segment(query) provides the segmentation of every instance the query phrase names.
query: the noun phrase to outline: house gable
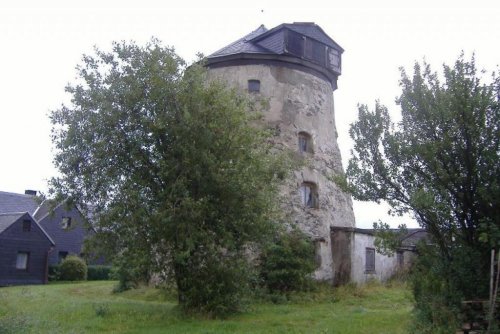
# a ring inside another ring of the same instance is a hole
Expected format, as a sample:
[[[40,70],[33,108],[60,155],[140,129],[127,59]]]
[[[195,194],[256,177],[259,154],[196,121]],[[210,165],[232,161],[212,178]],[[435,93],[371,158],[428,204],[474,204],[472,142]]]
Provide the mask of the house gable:
[[[47,265],[48,253],[54,245],[54,243],[44,230],[28,212],[16,213],[0,214],[0,285],[27,284],[38,284],[47,282]]]
[[[55,241],[56,245],[54,249],[49,256],[49,263],[50,265],[59,263],[65,256],[72,254],[80,256],[82,252],[82,248],[84,240],[88,233],[83,215],[74,205],[68,205],[65,201],[51,209],[46,202],[40,212],[46,213],[39,219],[39,223]]]

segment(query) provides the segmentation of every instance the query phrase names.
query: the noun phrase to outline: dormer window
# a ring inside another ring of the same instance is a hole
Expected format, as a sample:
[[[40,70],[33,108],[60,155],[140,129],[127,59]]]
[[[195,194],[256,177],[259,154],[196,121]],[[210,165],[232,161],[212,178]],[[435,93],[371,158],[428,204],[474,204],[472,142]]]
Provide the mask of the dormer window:
[[[69,229],[71,226],[71,221],[72,223],[71,217],[63,217],[61,223],[61,228],[64,229]]]
[[[311,208],[318,208],[318,197],[317,188],[316,184],[309,182],[305,182],[301,185],[300,190],[300,195],[302,204],[306,207]]]
[[[341,51],[335,48],[308,36],[303,35],[294,31],[289,30],[286,32],[285,43],[285,52],[294,56],[305,59],[312,62],[328,68],[338,73],[341,73]]]
[[[251,79],[252,80],[248,80],[248,92],[255,93],[259,93],[260,91],[260,82],[259,80]]]
[[[305,132],[299,132],[298,136],[298,140],[299,152],[303,153],[305,152],[309,153],[313,153],[312,140],[311,136],[309,133]]]

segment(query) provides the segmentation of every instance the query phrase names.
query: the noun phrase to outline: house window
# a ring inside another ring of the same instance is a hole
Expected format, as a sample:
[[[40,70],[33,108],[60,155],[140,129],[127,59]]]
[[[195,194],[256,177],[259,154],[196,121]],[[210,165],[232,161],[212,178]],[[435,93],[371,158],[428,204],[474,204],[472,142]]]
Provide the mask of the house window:
[[[71,227],[71,217],[63,217],[61,223],[62,230],[63,229],[67,229]]]
[[[68,252],[64,251],[59,251],[58,255],[58,259],[59,263],[63,261],[68,255]]]
[[[318,199],[317,188],[315,184],[313,183],[306,182],[301,185],[300,190],[301,201],[304,206],[306,207],[313,208],[317,208],[318,206]]]
[[[18,252],[17,254],[16,265],[16,269],[21,270],[28,270],[29,257],[30,253],[28,252]]]
[[[365,271],[367,273],[374,273],[375,271],[375,249],[371,248],[366,248],[366,252]]]
[[[23,223],[23,232],[30,232],[31,228],[31,221],[29,220],[24,220]]]
[[[253,80],[248,80],[248,90],[249,92],[253,92],[257,93],[260,92],[260,82],[261,81],[252,79]]]
[[[313,152],[312,143],[311,135],[306,132],[299,132],[298,137],[299,152],[306,152],[311,153]]]

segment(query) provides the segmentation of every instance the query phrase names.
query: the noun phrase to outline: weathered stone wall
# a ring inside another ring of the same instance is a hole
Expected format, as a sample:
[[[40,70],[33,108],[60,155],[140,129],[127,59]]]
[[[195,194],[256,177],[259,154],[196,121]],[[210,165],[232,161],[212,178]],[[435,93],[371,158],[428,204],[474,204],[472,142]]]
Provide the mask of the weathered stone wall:
[[[337,133],[335,124],[333,92],[330,83],[314,75],[290,68],[267,65],[242,65],[212,68],[208,71],[209,80],[220,79],[232,86],[247,92],[248,80],[260,80],[260,93],[254,93],[256,98],[263,98],[269,102],[264,112],[264,117],[269,126],[276,130],[276,144],[278,148],[284,146],[298,152],[298,132],[305,132],[311,135],[313,146],[313,153],[299,153],[306,162],[305,167],[295,172],[293,177],[283,189],[286,200],[282,207],[290,218],[291,223],[295,223],[315,241],[320,265],[314,276],[320,280],[333,280],[333,264],[330,231],[330,226],[354,227],[355,223],[351,198],[340,190],[329,178],[336,173],[343,173],[340,153],[337,143]],[[299,189],[303,182],[312,182],[318,187],[318,208],[307,208],[301,201]]]

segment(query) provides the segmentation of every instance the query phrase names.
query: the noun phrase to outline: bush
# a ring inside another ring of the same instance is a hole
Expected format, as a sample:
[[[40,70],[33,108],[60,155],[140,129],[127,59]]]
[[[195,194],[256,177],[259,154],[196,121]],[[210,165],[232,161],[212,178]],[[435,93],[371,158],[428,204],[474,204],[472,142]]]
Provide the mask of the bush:
[[[414,264],[410,275],[410,279],[415,300],[414,319],[412,333],[430,333],[435,334],[454,333],[463,321],[461,311],[461,300],[488,300],[488,286],[487,263],[482,262],[483,257],[478,250],[458,244],[448,250],[451,255],[448,259],[439,253],[434,245],[420,245],[418,249],[419,253]]]
[[[180,303],[185,313],[198,313],[207,315],[212,318],[224,318],[231,314],[242,311],[246,305],[250,293],[249,282],[253,274],[245,257],[234,254],[219,254],[219,256],[207,253],[203,257],[193,256],[189,259],[186,268],[193,267],[198,269],[189,275],[182,275],[182,279],[177,279],[177,284]],[[194,261],[204,263],[203,267],[194,262]]]
[[[116,293],[125,291],[137,287],[142,283],[148,283],[150,279],[150,274],[148,269],[149,265],[147,258],[144,254],[142,256],[137,252],[126,251],[115,257],[112,269],[109,276],[111,279],[119,281],[112,291]]]
[[[48,268],[48,280],[51,281],[56,281],[60,280],[60,265],[50,265]]]
[[[280,292],[308,290],[311,286],[311,275],[316,267],[314,246],[309,238],[305,234],[298,230],[293,230],[289,233],[285,233],[278,236],[274,242],[263,249],[260,259],[260,275],[263,283],[271,293]]]
[[[110,276],[112,268],[111,266],[99,265],[89,265],[87,268],[87,280],[91,281],[92,280],[107,280],[111,279]]]
[[[86,280],[87,276],[87,266],[84,260],[74,255],[70,255],[64,259],[60,265],[60,279],[69,281]]]

